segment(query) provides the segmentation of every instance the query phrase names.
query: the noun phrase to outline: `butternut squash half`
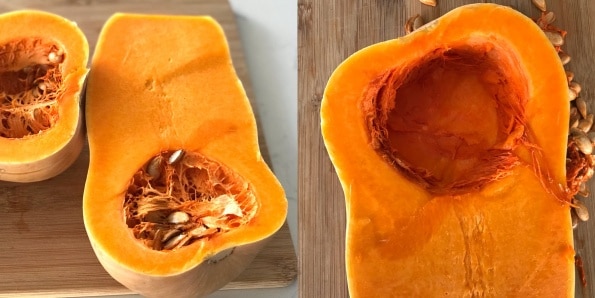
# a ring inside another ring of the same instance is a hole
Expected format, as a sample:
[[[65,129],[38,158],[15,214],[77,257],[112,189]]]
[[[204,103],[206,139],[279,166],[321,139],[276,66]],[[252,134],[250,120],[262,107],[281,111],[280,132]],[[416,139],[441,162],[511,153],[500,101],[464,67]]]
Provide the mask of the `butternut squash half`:
[[[322,133],[326,147],[344,190],[347,208],[346,267],[350,297],[573,297],[574,288],[573,243],[569,206],[570,196],[565,187],[565,152],[567,144],[569,108],[566,77],[560,59],[544,34],[533,21],[511,8],[490,4],[474,4],[455,9],[407,36],[372,45],[357,52],[343,62],[333,73],[326,87],[321,106]]]
[[[58,175],[70,166],[80,154],[84,143],[84,133],[82,127],[82,115],[80,111],[79,97],[87,71],[88,45],[84,35],[75,23],[57,15],[33,10],[21,10],[0,15],[0,94],[0,180],[18,182],[28,182],[44,180]]]
[[[249,101],[234,70],[224,32],[214,19],[206,17],[115,14],[106,23],[100,34],[88,80],[86,114],[90,155],[90,164],[84,192],[83,209],[85,226],[97,258],[112,277],[130,289],[147,297],[191,297],[202,296],[217,290],[241,273],[265,243],[282,225],[286,217],[287,203],[282,187],[264,162],[259,150],[255,120]]]

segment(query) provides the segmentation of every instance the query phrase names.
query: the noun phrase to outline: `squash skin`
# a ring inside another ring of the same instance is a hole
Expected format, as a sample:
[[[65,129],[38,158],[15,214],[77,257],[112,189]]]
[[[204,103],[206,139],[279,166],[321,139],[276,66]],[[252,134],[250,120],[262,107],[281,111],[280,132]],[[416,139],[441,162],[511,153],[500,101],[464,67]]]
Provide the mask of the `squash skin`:
[[[0,39],[0,44],[4,44],[18,38],[36,37],[54,41],[62,46],[64,50],[65,58],[61,68],[65,90],[59,101],[58,107],[59,119],[52,128],[35,135],[31,135],[17,139],[4,138],[0,137],[0,180],[15,182],[32,182],[44,180],[54,177],[65,170],[78,158],[85,142],[84,138],[83,117],[80,107],[80,96],[87,71],[86,65],[88,58],[88,43],[82,31],[72,22],[60,16],[46,12],[31,10],[22,10],[7,13],[0,15],[0,29],[3,33]]]
[[[474,4],[458,8],[405,37],[372,45],[354,54],[337,67],[328,82],[321,105],[321,128],[326,148],[341,182],[345,195],[347,210],[346,253],[347,278],[351,297],[425,297],[444,296],[463,297],[472,293],[490,296],[574,297],[574,254],[568,205],[544,189],[536,178],[526,153],[522,148],[515,152],[524,163],[514,168],[510,176],[490,183],[478,191],[454,195],[431,193],[386,162],[371,146],[369,134],[360,109],[362,94],[369,84],[388,69],[403,69],[409,61],[415,61],[438,47],[446,47],[471,37],[495,39],[506,46],[520,61],[521,73],[527,74],[529,96],[525,112],[527,124],[534,134],[534,142],[542,149],[541,166],[547,168],[554,184],[565,185],[565,159],[568,119],[567,87],[563,68],[555,52],[541,30],[528,18],[509,8],[491,4]]]
[[[84,223],[90,240],[99,260],[110,275],[133,291],[149,297],[194,297],[206,295],[218,289],[241,273],[267,241],[282,225],[286,217],[287,203],[283,189],[262,158],[258,147],[256,124],[250,104],[233,68],[227,42],[220,26],[211,17],[161,16],[115,14],[106,23],[100,35],[88,80],[86,113],[90,155],[90,162],[83,202]],[[224,234],[168,252],[151,250],[135,239],[122,219],[122,203],[131,177],[149,159],[159,152],[181,148],[188,152],[197,152],[234,170],[252,185],[259,203],[258,212],[250,222]],[[233,253],[215,264],[209,263],[208,259],[221,252],[235,247]]]

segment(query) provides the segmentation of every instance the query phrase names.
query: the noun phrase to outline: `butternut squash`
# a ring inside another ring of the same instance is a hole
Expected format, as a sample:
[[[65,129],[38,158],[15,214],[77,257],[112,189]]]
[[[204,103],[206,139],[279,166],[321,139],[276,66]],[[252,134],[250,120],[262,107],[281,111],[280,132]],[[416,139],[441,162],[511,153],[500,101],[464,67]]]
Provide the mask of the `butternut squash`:
[[[56,15],[44,12],[31,10],[23,10],[0,14],[0,102],[0,180],[16,182],[28,182],[44,180],[58,175],[70,166],[79,155],[84,144],[84,132],[82,128],[82,116],[79,105],[79,97],[87,71],[88,45],[84,35],[75,23]]]
[[[326,148],[343,187],[347,208],[346,267],[349,290],[352,297],[574,297],[574,252],[569,208],[571,195],[566,187],[565,166],[569,113],[567,80],[560,59],[545,34],[531,19],[508,7],[491,4],[473,4],[457,8],[406,36],[372,45],[355,53],[338,66],[328,81],[321,104],[321,127]]]
[[[88,79],[86,112],[90,157],[90,164],[84,192],[83,209],[85,227],[99,261],[112,277],[130,289],[147,297],[193,297],[206,295],[218,289],[237,276],[247,266],[269,238],[281,227],[286,217],[287,205],[283,189],[263,160],[259,150],[255,120],[249,101],[234,70],[223,30],[215,20],[209,17],[115,14],[106,23],[100,34]]]

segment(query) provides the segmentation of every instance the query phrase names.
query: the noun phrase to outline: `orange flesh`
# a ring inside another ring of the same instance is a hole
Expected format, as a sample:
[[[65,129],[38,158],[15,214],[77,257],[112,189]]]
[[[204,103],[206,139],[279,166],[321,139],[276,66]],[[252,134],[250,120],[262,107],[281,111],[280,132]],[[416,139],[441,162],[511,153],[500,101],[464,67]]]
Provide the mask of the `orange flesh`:
[[[135,237],[154,250],[173,250],[200,241],[207,241],[218,234],[228,232],[248,223],[256,214],[258,206],[252,187],[247,181],[227,167],[196,153],[185,153],[182,158],[174,163],[168,161],[173,152],[164,152],[154,158],[142,169],[135,174],[125,196],[124,209],[126,223]],[[168,217],[175,212],[183,212],[190,217],[182,222],[173,222]]]
[[[415,64],[406,76],[402,76],[391,70],[371,84],[362,104],[373,146],[381,156],[434,193],[462,193],[479,189],[487,183],[507,176],[513,166],[518,164],[519,158],[513,151],[518,144],[530,142],[525,125],[524,105],[527,101],[526,80],[512,64],[513,60],[504,50],[495,48],[492,44],[486,43],[479,47],[438,49]]]
[[[58,119],[58,106],[59,98],[63,94],[62,83],[62,76],[60,68],[61,63],[65,58],[56,44],[37,38],[30,38],[10,42],[0,47],[0,137],[7,138],[21,138],[39,133],[52,127]]]

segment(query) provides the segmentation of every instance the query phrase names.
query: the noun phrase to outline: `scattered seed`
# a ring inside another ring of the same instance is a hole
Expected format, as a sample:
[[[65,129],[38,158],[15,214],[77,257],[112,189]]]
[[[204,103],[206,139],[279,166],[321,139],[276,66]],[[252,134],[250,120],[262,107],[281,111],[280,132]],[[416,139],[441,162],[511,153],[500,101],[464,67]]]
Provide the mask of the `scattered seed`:
[[[579,186],[579,190],[577,194],[583,197],[588,197],[590,192],[588,187],[587,186],[585,182],[582,182]]]
[[[163,163],[163,159],[161,156],[157,156],[150,160],[150,161],[147,165],[146,170],[147,174],[151,177],[151,180],[155,180],[160,179],[163,168],[162,161]]]
[[[569,85],[569,89],[574,91],[577,95],[581,92],[582,89],[580,84],[576,82],[570,82]]]
[[[562,51],[559,51],[558,54],[560,59],[562,63],[562,65],[565,65],[569,63],[571,59],[571,57],[569,55]]]
[[[568,90],[569,97],[569,101],[571,101],[575,100],[578,96],[577,92],[570,88]]]
[[[576,212],[572,211],[571,212],[572,226],[573,230],[574,228],[575,230],[578,225],[578,215],[577,217]]]
[[[569,127],[572,128],[578,128],[579,122],[580,124],[580,119],[577,118],[573,120],[572,121]]]
[[[593,114],[589,114],[588,116],[587,114],[587,118],[580,120],[577,127],[579,129],[586,133],[590,131],[593,125],[594,117],[594,115]]]
[[[182,211],[178,211],[171,213],[168,215],[167,220],[169,223],[176,224],[185,223],[189,221],[190,220],[190,216],[186,213]]]
[[[545,12],[542,16],[542,21],[547,25],[548,25],[552,24],[555,20],[555,16],[553,12],[551,11],[547,12]]]
[[[173,237],[166,242],[163,247],[164,250],[170,250],[178,245],[183,239],[187,237],[187,235],[182,233],[174,237]]]
[[[574,204],[574,212],[575,210],[577,216],[580,220],[584,222],[589,220],[589,213],[587,208],[581,201],[577,199],[573,199],[572,203]]]
[[[580,114],[583,118],[586,118],[587,116],[587,108],[586,101],[582,98],[577,98],[575,103]]]
[[[184,150],[180,149],[171,154],[168,160],[168,164],[174,164],[181,160],[184,154]]]
[[[418,14],[412,17],[407,20],[405,26],[405,30],[406,34],[409,34],[414,31],[423,26],[423,20],[420,15],[421,14]]]
[[[591,131],[589,132],[587,133],[589,134],[587,134],[593,145],[595,146],[595,132]]]
[[[421,3],[426,5],[433,6],[433,7],[436,6],[437,2],[436,0],[419,0]]]
[[[559,32],[553,31],[544,31],[544,32],[551,43],[555,46],[561,46],[564,44],[564,40],[562,36]]]
[[[592,154],[593,150],[593,146],[589,138],[585,135],[575,139],[575,141],[579,150],[583,153],[587,155]]]
[[[569,83],[574,79],[574,73],[571,71],[566,71],[566,75]]]
[[[46,88],[46,84],[44,82],[40,82],[37,86],[40,90],[44,91]]]
[[[546,11],[546,5],[545,0],[532,0],[532,3],[539,9],[544,12]]]
[[[580,151],[584,154],[589,155],[593,152],[593,146],[590,139],[589,138],[585,132],[577,128],[570,128],[570,135]]]

